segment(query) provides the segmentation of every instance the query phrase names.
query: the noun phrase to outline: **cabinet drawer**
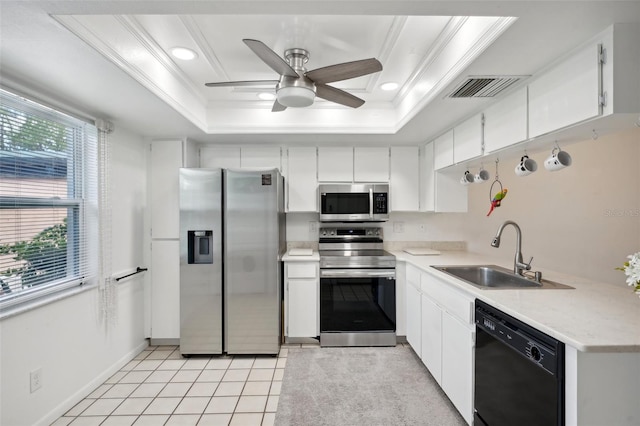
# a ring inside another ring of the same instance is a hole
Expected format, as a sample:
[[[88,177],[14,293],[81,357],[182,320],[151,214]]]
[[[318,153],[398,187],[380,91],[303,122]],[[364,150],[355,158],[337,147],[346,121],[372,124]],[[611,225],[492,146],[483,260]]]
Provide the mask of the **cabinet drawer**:
[[[448,284],[441,281],[437,278],[426,273],[421,273],[421,288],[422,292],[434,300],[446,311],[457,318],[465,324],[473,324],[473,320],[474,298],[459,291]]]
[[[314,278],[317,276],[316,269],[317,271],[316,264],[304,263],[287,263],[287,278]]]

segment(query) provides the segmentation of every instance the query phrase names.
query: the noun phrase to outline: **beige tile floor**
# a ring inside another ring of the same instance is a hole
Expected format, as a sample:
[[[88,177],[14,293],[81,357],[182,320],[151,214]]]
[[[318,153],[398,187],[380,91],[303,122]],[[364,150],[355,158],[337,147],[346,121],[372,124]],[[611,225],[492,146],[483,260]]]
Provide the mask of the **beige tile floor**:
[[[137,425],[239,425],[248,426],[273,425],[289,348],[283,345],[278,356],[195,356],[183,359],[176,346],[150,346],[55,422],[53,426],[82,425],[122,426]]]

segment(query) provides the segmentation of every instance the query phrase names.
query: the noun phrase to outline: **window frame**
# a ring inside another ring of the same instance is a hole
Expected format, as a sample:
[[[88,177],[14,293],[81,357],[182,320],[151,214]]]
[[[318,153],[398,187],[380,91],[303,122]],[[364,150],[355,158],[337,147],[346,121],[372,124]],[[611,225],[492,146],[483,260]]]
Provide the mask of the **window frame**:
[[[67,276],[42,283],[20,291],[0,295],[0,319],[31,309],[94,286],[97,266],[96,243],[91,240],[97,237],[98,220],[97,207],[97,165],[98,131],[93,123],[70,116],[59,110],[46,106],[0,88],[0,102],[3,107],[16,111],[28,118],[33,117],[54,122],[63,125],[70,136],[68,141],[74,145],[65,155],[66,160],[73,163],[71,168],[67,167],[67,198],[47,197],[24,197],[0,194],[0,209],[22,210],[20,209],[67,208],[67,249],[65,271]]]

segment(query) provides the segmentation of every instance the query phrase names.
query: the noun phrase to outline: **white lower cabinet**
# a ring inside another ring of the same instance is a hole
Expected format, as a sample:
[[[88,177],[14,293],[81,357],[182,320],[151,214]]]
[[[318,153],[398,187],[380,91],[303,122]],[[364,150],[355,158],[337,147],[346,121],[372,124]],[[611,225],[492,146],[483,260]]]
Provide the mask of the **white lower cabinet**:
[[[421,353],[423,362],[439,385],[442,386],[442,311],[438,305],[428,297],[421,294],[422,308],[421,314],[422,332],[422,346]]]
[[[407,265],[407,340],[451,401],[469,425],[473,423],[474,350],[475,338],[475,326],[473,316],[474,297],[430,274],[419,270],[411,265]],[[419,271],[419,286],[415,286],[415,271]]]
[[[419,356],[421,356],[421,301],[420,292],[416,285],[409,280],[408,276],[405,291],[407,296],[406,303],[406,312],[407,316],[406,323],[407,342],[411,345],[414,351]],[[409,275],[409,271],[407,271],[407,276]]]
[[[469,424],[473,423],[474,349],[474,333],[469,324],[464,324],[456,318],[443,311],[442,316],[442,380],[441,387],[458,410]]]
[[[285,262],[285,301],[286,305],[285,314],[285,336],[291,338],[316,337],[319,335],[319,287],[318,274],[319,262]]]

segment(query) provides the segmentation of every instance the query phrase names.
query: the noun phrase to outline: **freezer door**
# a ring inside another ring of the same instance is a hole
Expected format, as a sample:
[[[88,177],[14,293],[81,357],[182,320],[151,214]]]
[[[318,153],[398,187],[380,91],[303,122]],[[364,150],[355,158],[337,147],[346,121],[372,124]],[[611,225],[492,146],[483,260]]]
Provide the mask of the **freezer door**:
[[[225,242],[224,254],[225,264],[224,292],[225,296],[225,349],[228,354],[278,354],[280,342],[280,310],[281,306],[280,291],[280,262],[279,257],[281,229],[280,224],[283,214],[282,178],[277,170],[258,171],[224,170]]]
[[[221,354],[223,350],[222,299],[222,171],[218,169],[180,169],[180,351],[183,355],[194,354]]]

